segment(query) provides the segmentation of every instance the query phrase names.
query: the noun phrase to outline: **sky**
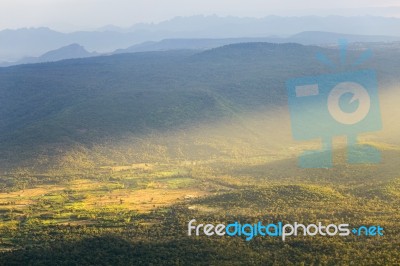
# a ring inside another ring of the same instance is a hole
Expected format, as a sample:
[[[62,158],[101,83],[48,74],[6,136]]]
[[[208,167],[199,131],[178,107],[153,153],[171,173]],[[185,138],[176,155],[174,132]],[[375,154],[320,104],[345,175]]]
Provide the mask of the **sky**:
[[[209,15],[248,17],[263,17],[269,15],[300,16],[305,15],[366,15],[393,16],[400,17],[400,1],[396,0],[337,0],[331,1],[309,0],[196,0],[87,0],[0,0],[0,30],[8,28],[13,29],[27,27],[48,27],[62,31],[86,30],[98,28],[110,24],[122,27],[128,27],[138,23],[157,23],[178,16]]]

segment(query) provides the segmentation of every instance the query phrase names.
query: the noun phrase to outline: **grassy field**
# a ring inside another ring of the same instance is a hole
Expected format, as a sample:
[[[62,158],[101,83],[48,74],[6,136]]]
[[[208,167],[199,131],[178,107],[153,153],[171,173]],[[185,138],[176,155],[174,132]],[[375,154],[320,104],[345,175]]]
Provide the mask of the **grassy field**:
[[[7,189],[0,193],[0,245],[2,252],[0,260],[3,264],[18,264],[30,262],[47,264],[52,261],[68,264],[91,262],[89,264],[187,264],[227,264],[244,263],[286,265],[310,264],[317,265],[351,264],[358,265],[396,265],[400,260],[399,222],[400,218],[400,199],[399,150],[381,143],[379,147],[383,152],[383,163],[376,165],[346,165],[341,149],[335,152],[336,167],[329,169],[301,169],[296,166],[296,157],[273,161],[269,156],[256,156],[243,159],[219,159],[199,161],[172,161],[168,163],[139,163],[123,165],[104,165],[83,176],[76,175],[71,180],[45,182],[29,185],[22,189]],[[368,225],[379,225],[385,228],[385,235],[381,237],[302,237],[290,238],[284,242],[278,239],[258,237],[247,243],[244,238],[187,237],[187,222],[192,219],[203,222],[225,222],[237,220],[244,222],[265,221],[348,223],[353,226]],[[108,258],[97,261],[106,254],[110,254]]]

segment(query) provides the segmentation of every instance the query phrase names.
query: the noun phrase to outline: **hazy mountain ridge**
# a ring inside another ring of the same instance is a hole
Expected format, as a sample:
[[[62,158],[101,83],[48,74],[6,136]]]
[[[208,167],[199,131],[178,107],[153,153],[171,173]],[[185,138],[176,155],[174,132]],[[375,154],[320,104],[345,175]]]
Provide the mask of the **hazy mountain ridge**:
[[[196,31],[201,36],[207,29],[212,36],[227,37],[255,37],[272,35],[285,36],[296,34],[305,31],[317,31],[340,32],[347,34],[374,35],[379,35],[400,36],[399,18],[393,18],[370,16],[349,17],[341,16],[309,16],[293,17],[269,16],[261,18],[239,18],[230,16],[226,17],[219,17],[215,16],[204,16],[176,17],[166,21],[156,24],[141,24],[135,25],[127,30],[132,32],[136,30],[159,30],[187,32]]]
[[[159,51],[180,50],[205,50],[231,44],[259,42],[280,43],[297,43],[307,45],[311,45],[329,46],[336,45],[339,39],[347,40],[350,43],[362,43],[362,47],[369,43],[379,45],[379,43],[387,45],[390,43],[400,42],[400,37],[386,36],[377,36],[355,35],[325,32],[302,32],[286,38],[278,37],[252,38],[233,38],[217,39],[207,38],[203,39],[199,38],[189,39],[166,39],[159,41],[153,41],[145,42],[131,46],[125,49],[118,49],[112,53],[105,53],[108,54],[133,53],[140,52]],[[15,62],[1,63],[0,66],[8,66],[22,64],[33,63],[50,62],[67,59],[88,57],[102,54],[94,52],[91,53],[78,44],[73,44],[46,53],[38,57],[28,57]]]
[[[357,35],[326,32],[309,31],[307,32],[302,32],[286,38],[280,37],[248,38],[237,38],[215,39],[165,39],[158,42],[146,42],[129,47],[125,49],[119,49],[114,52],[114,54],[123,53],[128,53],[152,51],[162,51],[186,49],[205,50],[231,44],[259,42],[280,43],[296,43],[306,45],[336,45],[340,39],[345,40],[351,43],[373,43],[400,42],[400,37],[372,35],[369,36],[365,35]]]
[[[68,59],[85,58],[100,55],[95,52],[91,53],[87,51],[84,47],[78,44],[70,44],[70,45],[62,47],[58,49],[50,51],[38,57],[28,57],[12,63],[6,63],[0,64],[0,66],[9,66],[23,64],[30,64],[48,62],[53,62]]]
[[[156,24],[139,24],[127,30],[119,30],[113,26],[109,26],[102,30],[96,31],[83,31],[68,33],[61,33],[45,28],[37,28],[0,31],[0,61],[15,61],[25,57],[38,56],[49,51],[74,43],[78,43],[90,51],[96,51],[100,53],[108,53],[121,48],[148,41],[159,41],[163,39],[169,39],[216,38],[220,39],[233,38],[249,38],[275,36],[285,37],[305,31],[340,32],[346,34],[400,36],[400,19],[368,16],[360,17],[343,17],[337,16],[319,17],[315,16],[301,17],[283,17],[271,16],[263,18],[246,18],[205,16],[195,16],[191,17],[179,17]]]

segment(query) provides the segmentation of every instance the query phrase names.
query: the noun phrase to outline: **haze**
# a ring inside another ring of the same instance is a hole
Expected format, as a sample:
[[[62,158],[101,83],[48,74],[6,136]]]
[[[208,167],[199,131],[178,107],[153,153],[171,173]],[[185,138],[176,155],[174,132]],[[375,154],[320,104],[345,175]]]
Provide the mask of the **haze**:
[[[294,1],[290,0],[249,0],[245,1],[233,0],[205,0],[201,1],[187,0],[177,0],[163,1],[149,0],[145,1],[129,0],[40,0],[33,1],[27,0],[2,0],[0,4],[0,30],[8,28],[12,29],[26,27],[40,27],[44,26],[63,31],[86,30],[100,27],[111,24],[123,27],[127,27],[137,23],[156,23],[176,16],[209,15],[249,17],[263,17],[269,15],[301,16],[306,15],[344,15],[348,16],[363,15],[389,16],[400,17],[400,6],[398,1],[392,0],[375,1],[371,0],[341,0],[328,2],[315,0]]]

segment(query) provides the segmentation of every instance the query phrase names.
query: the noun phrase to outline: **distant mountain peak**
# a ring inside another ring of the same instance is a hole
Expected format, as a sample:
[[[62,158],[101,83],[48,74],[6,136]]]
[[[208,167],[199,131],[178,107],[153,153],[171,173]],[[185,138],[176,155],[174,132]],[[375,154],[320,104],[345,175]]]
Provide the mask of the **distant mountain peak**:
[[[6,66],[22,64],[41,63],[46,62],[53,62],[68,59],[84,58],[98,55],[96,52],[92,53],[88,51],[82,46],[76,43],[74,43],[64,46],[58,49],[47,52],[42,55],[38,57],[28,57],[16,62],[4,64],[2,66]]]
[[[74,44],[67,45],[55,50],[50,51],[40,56],[42,58],[58,56],[64,57],[67,53],[68,54],[72,56],[77,56],[81,57],[81,55],[85,56],[90,55],[90,52],[89,52],[82,46],[76,43],[72,43]]]
[[[65,46],[55,50],[50,51],[37,58],[40,62],[50,62],[62,60],[67,59],[81,58],[90,57],[98,54],[96,53],[91,53],[84,48],[84,47],[79,44],[75,43],[72,43],[72,44]]]

